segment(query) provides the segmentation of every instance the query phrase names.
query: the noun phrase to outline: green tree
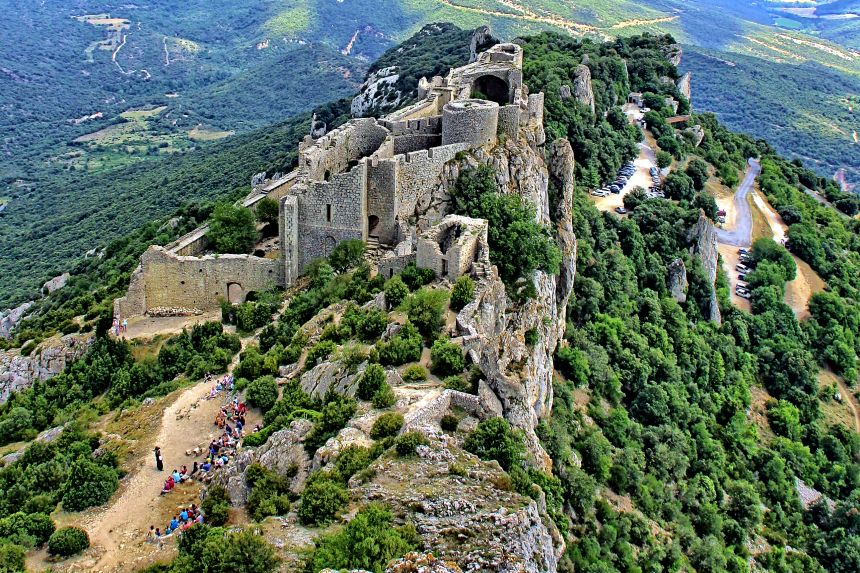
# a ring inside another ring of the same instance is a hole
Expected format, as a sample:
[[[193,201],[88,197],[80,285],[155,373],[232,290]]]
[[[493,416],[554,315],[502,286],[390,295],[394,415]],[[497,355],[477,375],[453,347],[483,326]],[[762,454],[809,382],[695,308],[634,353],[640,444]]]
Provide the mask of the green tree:
[[[345,488],[339,483],[323,473],[319,472],[310,477],[301,498],[301,502],[298,509],[298,518],[301,523],[307,525],[320,525],[330,522],[336,514],[349,500],[349,496]]]
[[[253,212],[246,208],[228,203],[219,203],[214,209],[208,223],[209,227],[207,238],[215,253],[232,253],[245,254],[251,251],[257,240],[257,233],[255,225],[255,217]]]
[[[685,200],[689,201],[694,198],[695,192],[693,181],[689,176],[684,173],[678,172],[672,172],[665,178],[663,188],[667,197],[678,200]]]
[[[389,562],[418,547],[418,538],[414,528],[410,525],[393,527],[393,515],[385,506],[373,503],[361,509],[343,529],[333,534],[323,535],[317,543],[312,559],[313,571],[329,568],[337,570],[358,569],[381,573]]]
[[[87,533],[84,529],[77,527],[64,527],[55,531],[50,537],[48,541],[48,553],[54,556],[67,557],[77,554],[89,547],[90,541]]]
[[[389,308],[395,308],[400,305],[403,300],[409,295],[409,289],[403,281],[400,275],[396,275],[385,282],[384,289],[386,303]]]
[[[692,180],[694,188],[698,191],[703,190],[709,177],[708,165],[700,159],[696,158],[690,161],[686,167],[685,172]]]
[[[443,325],[443,315],[449,294],[446,290],[423,287],[404,300],[403,307],[410,321],[426,339],[434,338]]]
[[[279,215],[279,207],[278,202],[273,199],[268,197],[265,197],[256,204],[256,209],[255,211],[257,220],[263,223],[277,223]]]
[[[118,486],[118,478],[116,472],[111,468],[97,464],[87,459],[79,459],[72,464],[64,487],[62,496],[63,508],[67,511],[81,511],[90,507],[100,505],[106,502],[116,490]]]
[[[673,158],[672,154],[662,150],[658,150],[656,153],[656,161],[657,165],[660,169],[664,169],[672,166]]]
[[[371,400],[376,392],[378,392],[386,382],[387,378],[385,371],[379,364],[369,364],[359,379],[356,394],[359,399],[366,400]]]
[[[465,367],[465,359],[462,348],[458,345],[442,339],[438,339],[434,343],[431,349],[431,370],[433,373],[443,377],[461,373]]]
[[[259,408],[264,413],[271,409],[279,398],[279,387],[273,376],[267,375],[258,378],[252,381],[248,386],[246,393],[246,397],[249,403]]]
[[[459,311],[474,299],[475,284],[472,278],[467,275],[461,275],[455,282],[452,290],[450,306],[452,310]]]
[[[335,247],[329,257],[329,261],[333,269],[338,272],[343,273],[349,269],[357,266],[362,262],[366,248],[364,242],[358,239],[349,239],[340,242]]]
[[[496,460],[504,470],[509,471],[514,467],[518,468],[525,455],[525,448],[522,435],[517,431],[511,428],[510,424],[503,418],[496,417],[480,422],[475,429],[467,438],[464,444],[464,448],[484,460]]]

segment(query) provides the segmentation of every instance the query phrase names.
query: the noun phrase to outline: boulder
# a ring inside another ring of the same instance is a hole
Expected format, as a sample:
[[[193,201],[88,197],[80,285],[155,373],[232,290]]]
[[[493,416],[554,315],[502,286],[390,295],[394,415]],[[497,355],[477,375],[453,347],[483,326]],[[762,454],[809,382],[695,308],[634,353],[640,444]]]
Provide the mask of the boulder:
[[[572,93],[571,89],[569,85],[562,85],[559,91],[559,95],[562,100],[566,100],[572,98]]]
[[[4,311],[0,311],[0,337],[8,339],[11,338],[12,331],[25,314],[34,303],[31,301],[22,304],[13,309],[8,309]]]
[[[49,280],[42,285],[42,289],[43,294],[49,294],[65,286],[70,278],[70,274],[66,272]]]
[[[487,26],[480,26],[473,31],[470,43],[470,56],[469,63],[477,61],[479,53],[485,50],[498,42],[496,38],[492,36],[490,28]]]
[[[692,101],[691,94],[691,83],[692,73],[688,71],[677,81],[677,86],[682,95],[690,102]]]

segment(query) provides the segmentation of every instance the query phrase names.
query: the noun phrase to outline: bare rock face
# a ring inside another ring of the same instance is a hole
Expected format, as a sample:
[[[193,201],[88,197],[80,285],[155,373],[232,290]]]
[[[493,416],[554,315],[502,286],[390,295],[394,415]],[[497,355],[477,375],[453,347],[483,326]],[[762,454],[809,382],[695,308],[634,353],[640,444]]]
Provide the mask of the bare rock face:
[[[0,403],[5,403],[13,392],[19,391],[31,387],[36,380],[46,380],[63,371],[68,364],[84,355],[92,342],[94,337],[92,333],[85,334],[73,334],[51,338],[45,341],[29,356],[21,356],[18,350],[6,351],[0,351]]]
[[[266,443],[258,448],[244,450],[227,465],[217,470],[211,483],[223,485],[227,490],[234,507],[243,507],[247,501],[250,490],[245,480],[245,474],[248,467],[254,463],[259,463],[264,467],[281,475],[291,475],[290,490],[297,494],[303,490],[305,482],[311,470],[311,461],[304,448],[304,440],[313,425],[309,420],[299,419],[292,422],[289,427],[272,434]]]
[[[4,311],[0,311],[0,337],[5,338],[11,338],[11,333],[13,329],[20,321],[26,312],[35,303],[31,302],[26,302],[13,309],[8,309]]]
[[[688,71],[678,80],[677,85],[678,88],[681,93],[688,101],[692,101],[691,94],[691,83],[692,73]]]
[[[491,33],[489,26],[479,26],[472,34],[470,45],[470,56],[469,63],[477,61],[479,53],[498,43],[498,41]]]
[[[351,478],[349,486],[352,499],[362,503],[381,502],[391,508],[393,514],[414,525],[426,549],[432,548],[434,556],[465,571],[542,573],[556,571],[559,559],[564,550],[564,543],[554,523],[540,511],[538,502],[511,491],[503,471],[496,462],[482,462],[474,456],[459,449],[447,435],[440,435],[432,439],[429,447],[420,448],[415,459],[384,456],[370,465],[368,482],[362,482],[356,477]],[[449,470],[454,463],[461,468],[456,474]],[[458,571],[449,567],[438,571]],[[400,567],[395,571],[411,571]]]
[[[381,112],[393,110],[399,108],[405,96],[396,87],[396,83],[399,78],[398,68],[393,66],[377,70],[370,74],[359,90],[358,94],[351,102],[351,112],[354,118],[367,116],[374,112]]]
[[[689,134],[695,146],[698,147],[700,146],[705,136],[704,129],[700,125],[696,124],[685,129],[683,133]]]
[[[690,231],[688,236],[693,245],[689,251],[700,259],[712,286],[711,295],[709,320],[720,326],[722,320],[714,286],[717,277],[718,257],[716,230],[713,224],[706,216],[703,210],[701,210],[696,224]]]
[[[59,289],[64,287],[67,283],[70,277],[70,273],[64,273],[51,279],[43,284],[41,289],[44,294],[49,294]]]
[[[431,553],[409,553],[401,558],[393,562],[385,569],[385,573],[462,573],[462,571],[455,563],[438,559]],[[340,573],[331,569],[323,569],[319,573]],[[364,570],[350,570],[349,573],[371,573]]]
[[[590,109],[593,115],[595,112],[595,101],[592,86],[592,82],[590,69],[585,65],[579,65],[576,70],[575,75],[575,79],[573,91],[577,100]]]
[[[523,430],[529,451],[536,464],[549,472],[552,463],[541,446],[535,432],[539,419],[549,414],[552,406],[553,355],[564,333],[566,304],[571,291],[575,270],[576,244],[570,224],[573,192],[573,155],[569,143],[562,141],[553,146],[551,164],[554,181],[561,191],[559,205],[549,206],[548,189],[550,174],[543,160],[543,151],[528,143],[529,137],[510,139],[491,150],[477,150],[469,161],[492,166],[500,189],[504,193],[518,194],[535,207],[538,221],[552,227],[551,209],[562,222],[556,228],[556,236],[563,255],[560,276],[537,272],[534,278],[536,296],[521,304],[515,304],[508,298],[505,287],[494,269],[478,283],[476,299],[464,308],[457,317],[458,332],[463,335],[463,344],[472,361],[480,367],[489,387],[501,402],[505,418],[514,426]],[[525,343],[525,334],[530,331],[537,333],[537,342],[532,346]],[[453,175],[458,174],[465,166],[451,170]],[[455,177],[447,185],[454,185]]]
[[[681,44],[672,44],[665,47],[663,51],[665,57],[669,61],[675,66],[680,66],[681,61],[683,54],[683,50]]]
[[[682,259],[675,259],[668,267],[667,287],[671,295],[677,302],[682,303],[686,302],[688,284],[686,268]]]
[[[562,85],[559,91],[559,95],[562,100],[566,100],[572,98],[572,93],[571,89],[569,85]]]

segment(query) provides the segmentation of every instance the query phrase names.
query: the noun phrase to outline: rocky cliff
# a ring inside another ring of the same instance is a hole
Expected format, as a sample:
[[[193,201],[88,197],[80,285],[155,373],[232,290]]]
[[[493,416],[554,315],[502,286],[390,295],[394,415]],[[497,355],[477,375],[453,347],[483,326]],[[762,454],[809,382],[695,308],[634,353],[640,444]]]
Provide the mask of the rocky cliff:
[[[92,333],[80,335],[76,334],[54,337],[45,341],[29,355],[21,355],[18,350],[4,351],[0,352],[0,403],[6,402],[12,392],[19,391],[29,387],[37,380],[45,380],[63,371],[66,365],[79,358],[85,353],[93,339]]]
[[[576,70],[573,92],[578,101],[590,109],[591,113],[595,114],[595,97],[593,91],[591,73],[587,65],[579,65]]]
[[[712,287],[716,282],[719,255],[717,245],[716,229],[713,224],[700,209],[699,217],[696,224],[689,232],[689,239],[693,244],[690,250],[692,254],[698,256],[701,261]],[[722,321],[715,290],[711,288],[710,314],[709,319],[719,325]]]

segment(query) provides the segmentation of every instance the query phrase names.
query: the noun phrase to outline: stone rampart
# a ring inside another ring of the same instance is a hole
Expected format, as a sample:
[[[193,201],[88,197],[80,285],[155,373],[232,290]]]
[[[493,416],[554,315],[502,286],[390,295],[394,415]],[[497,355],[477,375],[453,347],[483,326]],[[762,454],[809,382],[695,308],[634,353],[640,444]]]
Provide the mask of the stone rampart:
[[[152,246],[142,255],[140,268],[133,274],[128,296],[115,301],[115,310],[122,317],[142,314],[153,308],[172,308],[179,307],[204,311],[217,309],[221,299],[233,302],[243,302],[249,293],[267,290],[282,283],[279,261],[246,255],[209,255],[201,257],[188,257],[176,255],[159,246]]]
[[[488,253],[487,233],[488,229],[486,220],[476,219],[455,215],[448,215],[440,223],[429,229],[418,238],[416,263],[418,267],[432,269],[438,278],[448,278],[452,280],[471,271],[474,262],[480,259],[483,253]]]
[[[458,143],[466,143],[476,146],[490,144],[496,140],[498,130],[499,114],[499,104],[490,101],[473,99],[451,101],[443,108],[442,131],[442,144],[446,145]]]

